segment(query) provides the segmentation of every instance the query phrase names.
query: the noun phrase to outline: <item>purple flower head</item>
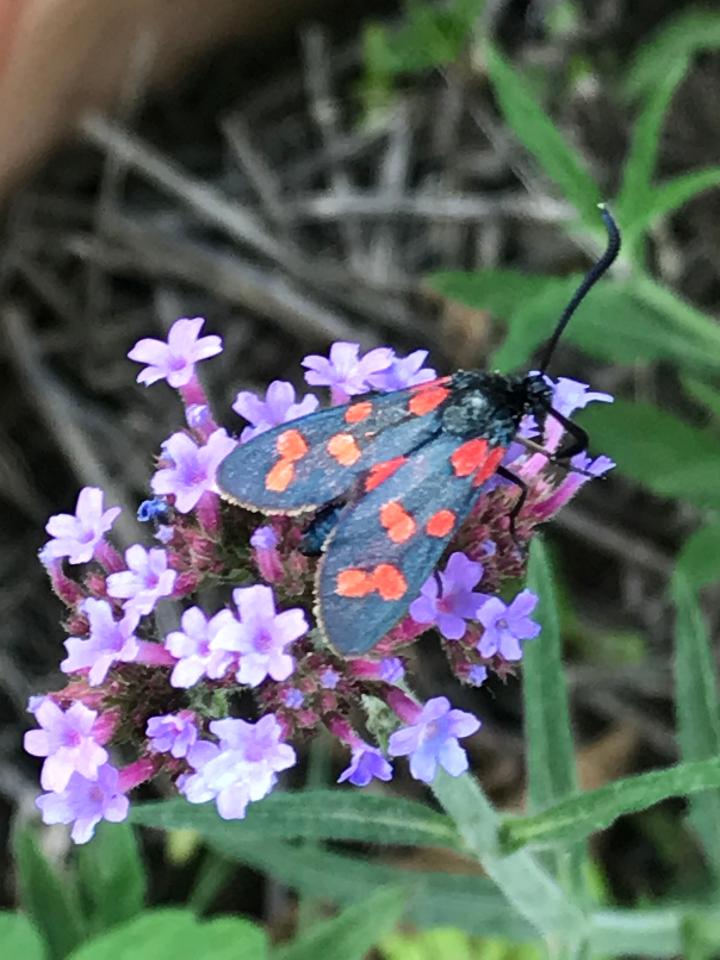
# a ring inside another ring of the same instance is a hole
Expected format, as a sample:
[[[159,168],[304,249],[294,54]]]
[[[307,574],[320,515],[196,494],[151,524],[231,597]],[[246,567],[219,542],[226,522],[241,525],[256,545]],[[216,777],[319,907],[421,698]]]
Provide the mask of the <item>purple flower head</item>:
[[[271,428],[313,412],[318,406],[317,397],[307,393],[300,401],[296,403],[295,390],[289,382],[276,380],[271,382],[266,391],[265,400],[261,400],[255,393],[244,391],[238,393],[232,406],[233,411],[251,423],[241,433],[240,442],[244,443]]]
[[[216,613],[209,621],[201,608],[193,607],[184,612],[181,619],[181,630],[172,632],[165,638],[165,647],[178,661],[174,667],[170,679],[171,686],[178,688],[190,688],[203,676],[213,679],[221,678],[236,658],[224,648],[212,648],[212,643],[222,634],[234,631],[239,626],[231,611],[226,609]]]
[[[136,515],[138,521],[143,523],[159,521],[167,518],[170,511],[170,507],[164,499],[159,497],[154,498],[142,501],[138,508]]]
[[[90,626],[89,638],[71,637],[64,643],[68,655],[59,666],[66,674],[89,668],[88,680],[91,685],[97,685],[103,682],[109,669],[116,661],[131,662],[137,657],[140,647],[134,632],[139,620],[139,615],[136,611],[128,610],[120,621],[114,620],[112,608],[107,601],[88,598],[82,603],[82,609],[88,618]]]
[[[395,357],[389,368],[378,373],[372,374],[368,377],[368,382],[372,388],[384,392],[389,392],[406,388],[436,379],[437,375],[435,369],[422,366],[429,353],[425,350],[417,350],[403,358]]]
[[[551,380],[553,390],[552,407],[565,417],[569,417],[577,410],[584,409],[588,403],[595,401],[606,402],[613,402],[613,398],[610,394],[590,391],[588,384],[568,378],[561,377],[553,384]]]
[[[330,386],[334,403],[345,403],[351,396],[361,394],[371,389],[370,378],[374,375],[389,369],[395,360],[394,351],[389,348],[376,348],[359,358],[359,343],[338,342],[331,345],[329,359],[318,355],[308,355],[301,364],[308,369],[304,377],[308,383],[315,386]]]
[[[226,819],[235,819],[244,817],[248,802],[260,799],[270,792],[276,781],[276,773],[295,765],[296,755],[292,747],[281,741],[282,728],[273,714],[267,714],[254,724],[232,718],[210,722],[210,731],[219,738],[219,746],[200,740],[190,752],[188,759],[197,772],[184,779],[181,790],[191,803],[201,803],[214,798],[220,816]]]
[[[479,720],[470,713],[452,708],[446,697],[436,697],[426,702],[414,723],[395,732],[389,738],[388,751],[391,756],[410,756],[410,770],[413,777],[426,783],[431,783],[435,776],[438,763],[452,776],[458,776],[467,770],[468,762],[465,750],[459,746],[458,739],[475,733],[481,725]]]
[[[103,819],[113,822],[120,822],[126,819],[129,805],[127,797],[119,789],[119,772],[108,763],[98,769],[96,779],[90,780],[75,771],[71,776],[64,791],[43,794],[34,801],[42,814],[43,822],[47,824],[73,823],[71,837],[76,844],[83,844],[92,838],[97,822]]]
[[[128,359],[148,365],[137,375],[137,381],[148,386],[159,380],[166,379],[171,387],[177,388],[187,385],[193,377],[195,363],[219,354],[222,350],[222,342],[220,337],[214,335],[199,337],[200,331],[204,323],[204,318],[179,318],[169,330],[167,342],[152,338],[145,338],[138,341],[128,354]]]
[[[209,491],[218,492],[215,483],[215,475],[218,466],[235,447],[237,443],[229,437],[224,429],[221,428],[213,432],[204,446],[197,446],[187,434],[180,432],[174,434],[163,444],[162,453],[163,460],[170,461],[171,465],[162,468],[156,472],[151,481],[153,492],[159,495],[173,494],[175,498],[175,509],[182,513],[188,513],[196,506],[203,495]]]
[[[67,557],[70,563],[75,564],[91,561],[96,548],[110,529],[121,511],[121,507],[113,507],[103,511],[103,491],[97,488],[85,487],[79,493],[75,514],[58,514],[49,518],[45,530],[54,538],[48,542],[43,549],[43,556],[48,559]]]
[[[403,678],[405,672],[403,662],[399,657],[388,657],[380,660],[379,665],[379,675],[382,680],[388,683],[395,684],[399,683]]]
[[[290,687],[283,691],[281,698],[284,705],[291,709],[299,709],[303,705],[305,698],[302,692],[298,689],[294,687]]]
[[[431,576],[422,587],[420,597],[411,604],[409,610],[411,617],[418,623],[435,624],[445,639],[456,640],[463,638],[467,628],[466,619],[475,618],[479,605],[484,601],[486,595],[473,591],[473,587],[481,580],[483,573],[483,564],[469,560],[463,552],[455,552],[450,557],[444,571],[439,574],[440,585],[436,575]]]
[[[488,671],[486,667],[481,665],[472,665],[469,669],[467,675],[467,682],[474,686],[480,686],[484,684],[488,676]]]
[[[506,605],[502,600],[496,597],[489,598],[479,609],[477,617],[484,627],[484,632],[478,644],[478,649],[482,657],[492,657],[499,654],[505,660],[516,661],[521,659],[522,653],[519,641],[534,638],[539,634],[541,627],[529,618],[538,603],[538,597],[529,590],[523,590],[515,598],[510,605]]]
[[[139,544],[129,547],[124,556],[129,570],[109,575],[107,579],[107,591],[110,597],[125,599],[124,609],[134,610],[141,615],[146,615],[152,612],[159,600],[172,594],[177,575],[175,571],[168,568],[166,550],[154,548],[148,551]]]
[[[77,772],[89,780],[97,780],[98,768],[108,761],[108,753],[92,736],[93,725],[97,717],[97,712],[89,709],[83,703],[75,702],[64,712],[51,698],[45,697],[34,712],[41,729],[28,731],[24,738],[24,749],[33,756],[46,757],[41,774],[41,784],[44,790],[59,792],[65,790],[73,773]]]
[[[198,731],[194,721],[194,714],[188,710],[183,710],[176,714],[169,714],[149,718],[147,724],[146,731],[150,744],[150,749],[155,752],[169,753],[176,758],[186,757],[198,738]]]
[[[319,681],[322,688],[330,690],[335,690],[340,679],[340,674],[334,669],[328,666],[319,676]]]
[[[385,781],[391,780],[393,772],[392,766],[382,754],[380,750],[360,741],[352,750],[350,765],[338,777],[337,783],[348,781],[354,785],[360,787],[366,786],[374,779]]]
[[[250,538],[250,543],[253,548],[260,550],[270,550],[276,547],[279,542],[279,538],[276,532],[271,526],[266,525],[257,528],[252,534]]]
[[[269,583],[279,582],[284,577],[284,570],[282,558],[277,548],[279,537],[273,528],[269,526],[261,526],[255,530],[251,536],[250,543],[255,552],[254,557],[259,571],[264,580]]]
[[[296,608],[276,613],[273,592],[270,587],[258,585],[244,588],[238,588],[233,591],[233,599],[238,608],[240,622],[237,629],[216,639],[210,647],[240,652],[240,663],[236,676],[238,681],[256,687],[268,676],[277,681],[283,681],[291,675],[295,666],[294,659],[285,652],[285,647],[306,633],[309,629],[303,610]]]

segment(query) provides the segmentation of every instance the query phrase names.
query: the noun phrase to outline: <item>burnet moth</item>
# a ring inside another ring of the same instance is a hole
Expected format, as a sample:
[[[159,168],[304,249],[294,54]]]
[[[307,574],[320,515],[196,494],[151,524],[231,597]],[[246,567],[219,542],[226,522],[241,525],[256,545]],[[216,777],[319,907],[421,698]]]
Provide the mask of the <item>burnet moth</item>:
[[[543,449],[517,435],[523,416],[533,415],[541,436],[547,416],[559,421],[572,440],[558,453],[547,457],[561,464],[587,448],[588,438],[584,430],[552,408],[552,388],[544,376],[560,337],[583,298],[614,261],[620,249],[620,232],[609,211],[600,206],[608,238],[606,250],[585,276],[560,318],[540,360],[539,370],[522,376],[466,369],[417,386],[380,395],[363,395],[348,403],[315,412],[269,430],[238,447],[221,463],[216,478],[224,498],[246,509],[280,515],[314,514],[304,537],[308,553],[320,553],[315,591],[317,623],[328,644],[343,655],[363,654],[377,644],[405,614],[492,476],[500,475],[521,491],[510,515],[511,531],[527,494],[525,483],[501,464],[508,446],[516,439],[535,450]]]

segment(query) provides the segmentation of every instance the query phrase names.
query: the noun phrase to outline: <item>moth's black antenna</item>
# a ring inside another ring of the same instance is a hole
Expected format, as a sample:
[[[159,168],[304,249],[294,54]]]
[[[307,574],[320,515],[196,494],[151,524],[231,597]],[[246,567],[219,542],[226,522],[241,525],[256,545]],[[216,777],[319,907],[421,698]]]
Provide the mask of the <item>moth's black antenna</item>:
[[[606,250],[600,258],[588,272],[563,312],[552,336],[545,349],[539,369],[541,374],[545,373],[558,342],[575,311],[588,292],[598,280],[610,267],[619,253],[621,242],[620,231],[614,219],[604,204],[598,206],[607,231],[608,239]]]

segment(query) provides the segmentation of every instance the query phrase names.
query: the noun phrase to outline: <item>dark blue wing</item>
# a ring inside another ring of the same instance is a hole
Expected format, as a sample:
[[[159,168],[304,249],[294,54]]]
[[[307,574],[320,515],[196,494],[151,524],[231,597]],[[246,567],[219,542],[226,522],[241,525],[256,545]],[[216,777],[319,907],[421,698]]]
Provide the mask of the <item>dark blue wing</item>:
[[[359,478],[390,461],[394,461],[432,439],[441,429],[441,407],[449,395],[448,380],[444,379],[413,389],[359,398],[350,404],[321,410],[274,428],[237,447],[221,464],[217,473],[217,484],[225,497],[238,505],[268,513],[291,514],[314,510],[331,501],[348,493]]]
[[[319,625],[329,643],[343,654],[359,654],[371,649],[403,616],[436,566],[447,545],[481,493],[473,474],[458,476],[450,458],[461,445],[460,439],[441,433],[421,448],[382,485],[345,509],[325,546],[325,553],[319,564],[316,592],[316,613]],[[493,460],[502,452],[494,447]]]

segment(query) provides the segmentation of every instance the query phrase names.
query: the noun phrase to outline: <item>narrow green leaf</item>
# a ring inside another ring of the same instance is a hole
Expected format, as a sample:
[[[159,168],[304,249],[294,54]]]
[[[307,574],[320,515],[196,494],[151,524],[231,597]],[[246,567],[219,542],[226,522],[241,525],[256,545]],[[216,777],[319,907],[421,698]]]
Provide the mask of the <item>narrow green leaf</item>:
[[[523,851],[505,857],[500,848],[498,838],[501,820],[475,780],[468,773],[454,779],[441,770],[431,786],[438,800],[455,822],[467,846],[508,901],[541,935],[568,944],[582,941],[586,925],[583,914],[534,858]]]
[[[523,654],[523,689],[524,719],[528,772],[528,797],[530,811],[539,810],[573,793],[578,786],[566,681],[563,669],[561,639],[552,574],[546,552],[541,540],[536,538],[532,542],[528,566],[527,585],[540,598],[533,617],[542,627],[539,637],[525,644]]]
[[[720,756],[720,704],[715,663],[707,627],[695,595],[684,577],[676,571],[672,584],[672,592],[676,610],[675,639],[675,694],[679,744],[682,758],[688,762]],[[692,799],[690,806],[690,823],[698,836],[708,860],[716,875],[720,875],[720,793],[709,792]]]
[[[95,933],[103,931],[138,914],[144,907],[146,881],[134,831],[127,823],[114,824],[103,822],[98,827],[92,841],[78,849],[78,860],[80,887],[84,902],[90,905],[90,928]]]
[[[684,544],[677,561],[677,570],[685,579],[691,587],[697,590],[712,583],[720,581],[720,522],[715,521],[700,528],[692,534]]]
[[[14,851],[20,890],[20,901],[23,908],[42,935],[47,947],[49,960],[63,960],[84,938],[84,931],[73,884],[69,883],[67,878],[61,878],[52,868],[40,850],[33,831],[28,827],[15,834]]]
[[[276,950],[273,955],[274,960],[362,960],[383,937],[394,929],[403,915],[408,898],[408,889],[388,887],[378,890],[362,902],[349,907],[333,919],[318,923],[304,935],[292,943]]]
[[[249,840],[240,837],[232,825],[227,825],[225,838],[208,837],[210,845],[241,862],[268,873],[289,888],[342,905],[363,900],[369,891],[381,886],[411,886],[414,892],[406,913],[408,921],[423,928],[445,925],[456,926],[468,932],[507,937],[516,941],[527,941],[537,935],[507,902],[487,878],[471,873],[450,873],[443,871],[416,871],[368,861],[367,857],[360,858],[314,849],[307,849],[279,841]]]
[[[418,803],[395,797],[386,797],[347,790],[307,790],[293,793],[273,793],[258,804],[251,805],[245,820],[233,824],[236,835],[250,839],[259,836],[270,838],[297,839],[353,840],[371,843],[417,846],[434,846],[459,847],[459,838],[448,818]],[[213,805],[190,805],[183,798],[159,803],[140,804],[131,811],[131,822],[166,829],[196,829],[207,838],[212,835],[221,838],[227,834],[227,822],[219,817]]]
[[[720,474],[720,442],[713,431],[693,427],[651,405],[618,400],[611,405],[603,405],[603,409],[589,409],[583,413],[583,426],[593,438],[594,447],[611,456],[618,463],[618,469],[660,496],[676,498],[701,506],[720,506],[720,488],[716,480]]]
[[[699,404],[707,408],[713,419],[720,420],[720,390],[704,381],[685,374],[682,378],[682,384],[687,393]]]
[[[673,19],[664,21],[661,27],[651,37],[644,37],[636,55],[629,68],[625,80],[625,89],[628,96],[633,97],[648,94],[661,84],[671,64],[692,57],[701,50],[720,47],[720,18],[714,10],[690,9],[681,13]]]
[[[499,106],[506,121],[518,138],[533,155],[545,172],[580,213],[585,223],[596,232],[598,228],[597,204],[601,199],[598,188],[578,154],[568,143],[538,102],[529,84],[502,56],[496,48],[488,42],[485,47],[487,68]]]
[[[267,960],[268,952],[266,934],[257,926],[248,920],[232,917],[201,921],[190,911],[179,909],[158,909],[144,913],[84,945],[72,954],[71,960],[198,960],[204,958],[215,960]]]
[[[550,283],[554,282],[555,278],[508,269],[496,269],[476,272],[456,271],[443,271],[430,274],[423,280],[434,292],[471,308],[488,311],[502,319],[506,318],[528,300],[534,298]]]
[[[674,294],[670,288],[657,282],[651,277],[638,270],[628,279],[628,287],[636,298],[662,315],[666,316],[676,329],[699,344],[703,344],[708,351],[717,353],[720,349],[720,327],[716,320]]]
[[[600,788],[565,800],[538,814],[505,820],[501,832],[502,849],[512,851],[529,844],[535,847],[545,847],[579,840],[607,827],[620,816],[642,810],[670,797],[690,795],[720,787],[720,758],[680,764],[664,769],[616,781]]]
[[[680,57],[669,62],[660,82],[654,87],[636,121],[628,155],[624,166],[620,191],[613,205],[618,221],[627,228],[645,208],[652,190],[652,181],[655,170],[662,129],[670,103],[687,70],[687,59]]]
[[[632,212],[632,219],[623,221],[624,238],[632,244],[636,238],[650,229],[660,220],[681,207],[697,195],[720,185],[720,167],[712,167],[690,172],[656,185],[646,195],[643,207],[636,207]]]
[[[4,956],[10,960],[45,960],[47,955],[41,936],[26,916],[16,912],[0,911],[0,942]]]

